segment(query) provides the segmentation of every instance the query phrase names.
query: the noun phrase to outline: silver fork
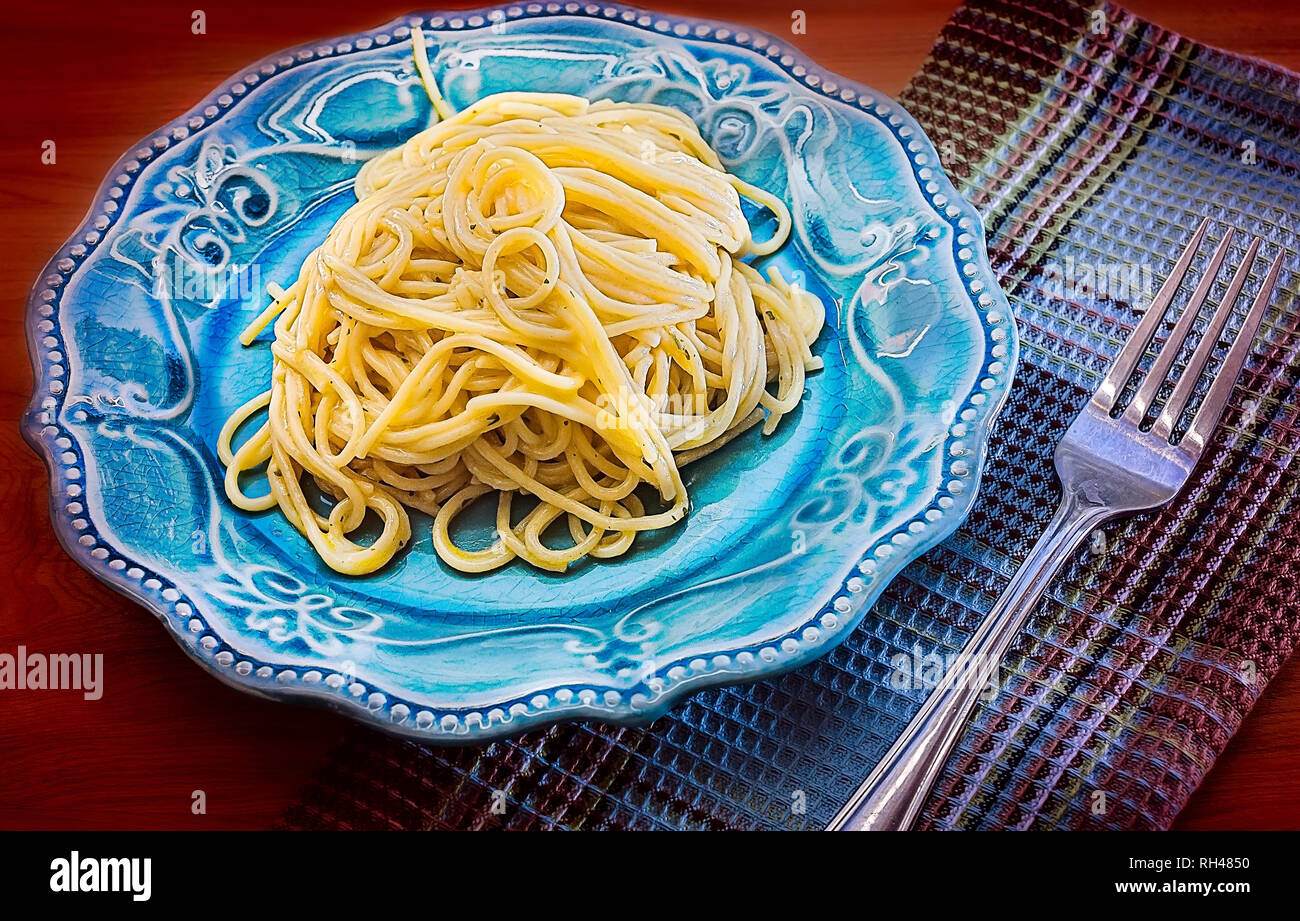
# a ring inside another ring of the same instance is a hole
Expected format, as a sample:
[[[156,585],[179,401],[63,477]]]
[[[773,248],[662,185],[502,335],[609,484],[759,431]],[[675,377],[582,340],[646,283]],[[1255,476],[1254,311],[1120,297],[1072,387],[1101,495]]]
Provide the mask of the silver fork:
[[[1283,255],[1279,252],[1205,397],[1185,432],[1175,441],[1173,434],[1248,276],[1261,241],[1254,238],[1182,374],[1169,373],[1225,259],[1234,233],[1229,229],[1151,367],[1141,377],[1132,400],[1117,417],[1119,401],[1180,286],[1207,229],[1208,219],[1204,219],[1099,387],[1055,448],[1055,465],[1064,495],[1055,515],[990,612],[963,649],[960,661],[969,667],[947,669],[915,717],[829,826],[827,830],[895,830],[911,828],[985,687],[973,677],[1000,663],[1060,566],[1092,530],[1112,518],[1164,506],[1182,489],[1218,424],[1254,340],[1277,279]],[[1173,385],[1171,394],[1148,431],[1141,426],[1167,377]]]

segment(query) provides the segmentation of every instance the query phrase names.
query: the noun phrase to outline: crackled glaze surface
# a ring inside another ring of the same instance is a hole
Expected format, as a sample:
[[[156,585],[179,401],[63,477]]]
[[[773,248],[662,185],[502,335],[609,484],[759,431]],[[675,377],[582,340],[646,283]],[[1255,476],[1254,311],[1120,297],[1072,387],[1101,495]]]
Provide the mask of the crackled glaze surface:
[[[562,718],[648,719],[694,688],[767,675],[822,654],[848,634],[891,576],[956,526],[973,500],[987,428],[1008,387],[1016,355],[1015,324],[987,265],[979,219],[953,191],[920,128],[893,103],[823,72],[772,38],[740,27],[657,15],[617,6],[569,3],[407,17],[373,32],[290,51],[258,64],[121,161],[102,188],[100,204],[33,291],[28,325],[39,378],[24,430],[51,463],[54,524],[66,548],[91,571],[154,610],[192,655],[221,678],[253,692],[315,699],[391,729],[435,741],[471,741]],[[365,158],[410,136],[430,117],[409,60],[409,26],[425,27],[435,74],[454,106],[506,89],[546,90],[674,105],[690,113],[733,172],[784,197],[795,215],[793,241],[771,261],[826,300],[830,323],[815,349],[827,366],[810,378],[804,403],[770,438],[753,431],[685,472],[694,512],[680,527],[642,537],[624,559],[584,562],[560,578],[519,564],[469,578],[443,567],[430,547],[426,521],[415,517],[413,545],[393,564],[371,577],[347,579],[328,570],[278,514],[246,515],[225,502],[214,444],[229,410],[266,386],[269,347],[240,348],[234,339],[264,302],[265,282],[287,282],[352,198],[351,179]]]

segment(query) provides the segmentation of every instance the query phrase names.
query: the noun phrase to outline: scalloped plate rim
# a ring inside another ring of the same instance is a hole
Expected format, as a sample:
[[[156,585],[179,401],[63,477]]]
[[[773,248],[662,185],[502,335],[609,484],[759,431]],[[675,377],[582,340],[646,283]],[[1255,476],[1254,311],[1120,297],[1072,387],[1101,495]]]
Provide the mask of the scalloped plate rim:
[[[324,707],[382,731],[432,744],[462,745],[483,742],[554,724],[591,719],[624,726],[644,726],[690,696],[711,688],[769,679],[828,654],[851,635],[883,591],[904,567],[950,536],[967,517],[979,493],[986,461],[989,434],[1007,399],[1019,361],[1019,339],[1013,314],[988,260],[983,223],[978,212],[957,191],[940,165],[933,177],[964,217],[972,218],[973,249],[995,303],[983,311],[974,307],[987,338],[990,325],[983,317],[997,306],[1008,317],[1005,358],[998,359],[1006,365],[1000,384],[990,392],[966,438],[974,455],[968,487],[922,537],[881,565],[882,572],[863,592],[857,613],[773,662],[759,657],[741,672],[719,671],[691,675],[671,683],[647,706],[604,707],[578,701],[558,709],[506,713],[504,718],[474,727],[459,722],[455,732],[441,730],[437,721],[422,726],[412,719],[381,718],[362,700],[379,689],[349,697],[325,684],[279,683],[275,672],[311,672],[311,667],[264,663],[274,674],[242,673],[214,662],[214,650],[201,651],[197,636],[181,621],[198,616],[209,633],[218,633],[186,595],[164,604],[141,589],[144,578],[131,578],[127,566],[114,570],[88,555],[56,488],[60,482],[55,437],[70,437],[53,422],[41,422],[42,400],[51,396],[49,367],[40,354],[40,309],[48,275],[74,275],[81,262],[67,272],[56,268],[89,233],[97,231],[92,220],[139,149],[149,147],[155,138],[185,127],[249,73],[277,64],[285,56],[406,28],[419,21],[483,18],[485,26],[495,12],[503,13],[506,21],[575,16],[644,29],[671,39],[709,40],[692,32],[700,25],[765,39],[793,61],[770,60],[795,84],[835,103],[850,103],[821,89],[831,76],[839,89],[889,103],[938,165],[940,161],[931,141],[912,116],[894,99],[823,68],[802,52],[763,30],[721,20],[663,13],[619,3],[549,4],[532,13],[526,5],[510,3],[463,10],[430,10],[408,13],[368,30],[306,42],[277,51],[239,69],[189,110],[137,141],[107,171],[81,221],[42,269],[26,304],[25,327],[29,357],[34,373],[33,394],[19,424],[24,439],[44,461],[49,478],[49,514],[56,540],[70,558],[104,584],[153,613],[189,657],[224,684],[259,698]],[[692,31],[680,36],[620,17],[627,11],[675,24],[688,24]],[[790,73],[798,66],[821,79],[815,87]],[[113,544],[116,555],[134,568],[149,570]],[[384,699],[383,711],[402,704],[409,711],[414,703]],[[170,609],[180,602],[189,602],[191,613],[184,616]],[[589,12],[589,8],[618,11],[620,19]],[[684,663],[674,662],[655,670],[658,676]],[[512,708],[525,698],[498,704],[498,709]],[[866,557],[885,541],[880,537],[867,549]],[[554,694],[555,688],[531,692],[530,696]],[[963,403],[978,390],[978,384],[963,396]],[[991,361],[986,343],[983,367]],[[379,691],[388,699],[398,691]],[[43,431],[52,425],[57,429],[52,435]],[[908,157],[914,181],[916,167]]]

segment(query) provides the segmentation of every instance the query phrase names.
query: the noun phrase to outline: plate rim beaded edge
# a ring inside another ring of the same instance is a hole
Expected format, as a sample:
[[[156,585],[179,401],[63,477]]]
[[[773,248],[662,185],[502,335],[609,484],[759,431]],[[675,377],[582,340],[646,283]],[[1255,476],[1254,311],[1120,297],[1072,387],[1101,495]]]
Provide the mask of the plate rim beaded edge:
[[[469,10],[410,13],[369,31],[301,44],[272,54],[244,68],[183,115],[138,142],[109,169],[81,223],[43,268],[28,300],[24,324],[35,387],[19,426],[26,441],[43,458],[49,475],[50,519],[57,540],[69,557],[105,584],[151,611],[192,659],[227,685],[259,697],[322,705],[373,727],[429,743],[458,744],[477,743],[562,721],[590,718],[624,725],[645,725],[688,696],[711,687],[768,678],[824,655],[849,637],[886,586],[909,563],[949,536],[966,518],[979,492],[991,426],[1005,403],[1019,359],[1019,340],[1013,313],[988,261],[983,224],[977,211],[955,191],[928,136],[898,102],[820,67],[804,54],[760,30],[721,21],[659,13],[617,3],[571,2],[511,3]],[[573,15],[635,27],[670,38],[730,45],[762,55],[801,88],[874,117],[897,142],[927,203],[952,229],[953,260],[984,334],[984,356],[975,383],[956,408],[962,435],[948,429],[943,446],[945,457],[957,437],[970,451],[963,459],[966,472],[945,481],[926,509],[946,494],[953,502],[930,519],[923,512],[874,542],[829,601],[784,637],[766,642],[742,667],[697,659],[662,664],[654,672],[661,685],[654,699],[611,691],[549,689],[494,706],[436,713],[354,677],[256,660],[227,645],[192,599],[98,533],[85,506],[75,513],[69,509],[85,488],[85,451],[57,419],[67,374],[65,345],[55,316],[61,290],[106,234],[144,166],[176,143],[222,119],[259,82],[297,65],[408,39],[413,25],[442,32],[475,29],[503,21]],[[857,613],[845,615],[849,592],[857,596]],[[965,409],[974,409],[974,420],[959,418]],[[1006,354],[993,355],[995,341]]]

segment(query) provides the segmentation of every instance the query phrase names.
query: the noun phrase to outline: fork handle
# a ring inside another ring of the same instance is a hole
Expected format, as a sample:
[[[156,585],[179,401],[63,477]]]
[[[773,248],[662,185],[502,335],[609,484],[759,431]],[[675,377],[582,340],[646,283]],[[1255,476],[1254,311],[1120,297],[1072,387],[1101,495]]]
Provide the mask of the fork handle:
[[[964,667],[947,667],[937,685],[900,736],[829,826],[828,830],[906,830],[914,824],[937,777],[962,734],[967,718],[975,707],[989,680],[996,678],[1001,660],[1061,565],[1093,529],[1114,515],[1110,509],[1089,501],[1073,490],[1067,491],[1055,515],[981,625],[971,636],[957,661]]]

